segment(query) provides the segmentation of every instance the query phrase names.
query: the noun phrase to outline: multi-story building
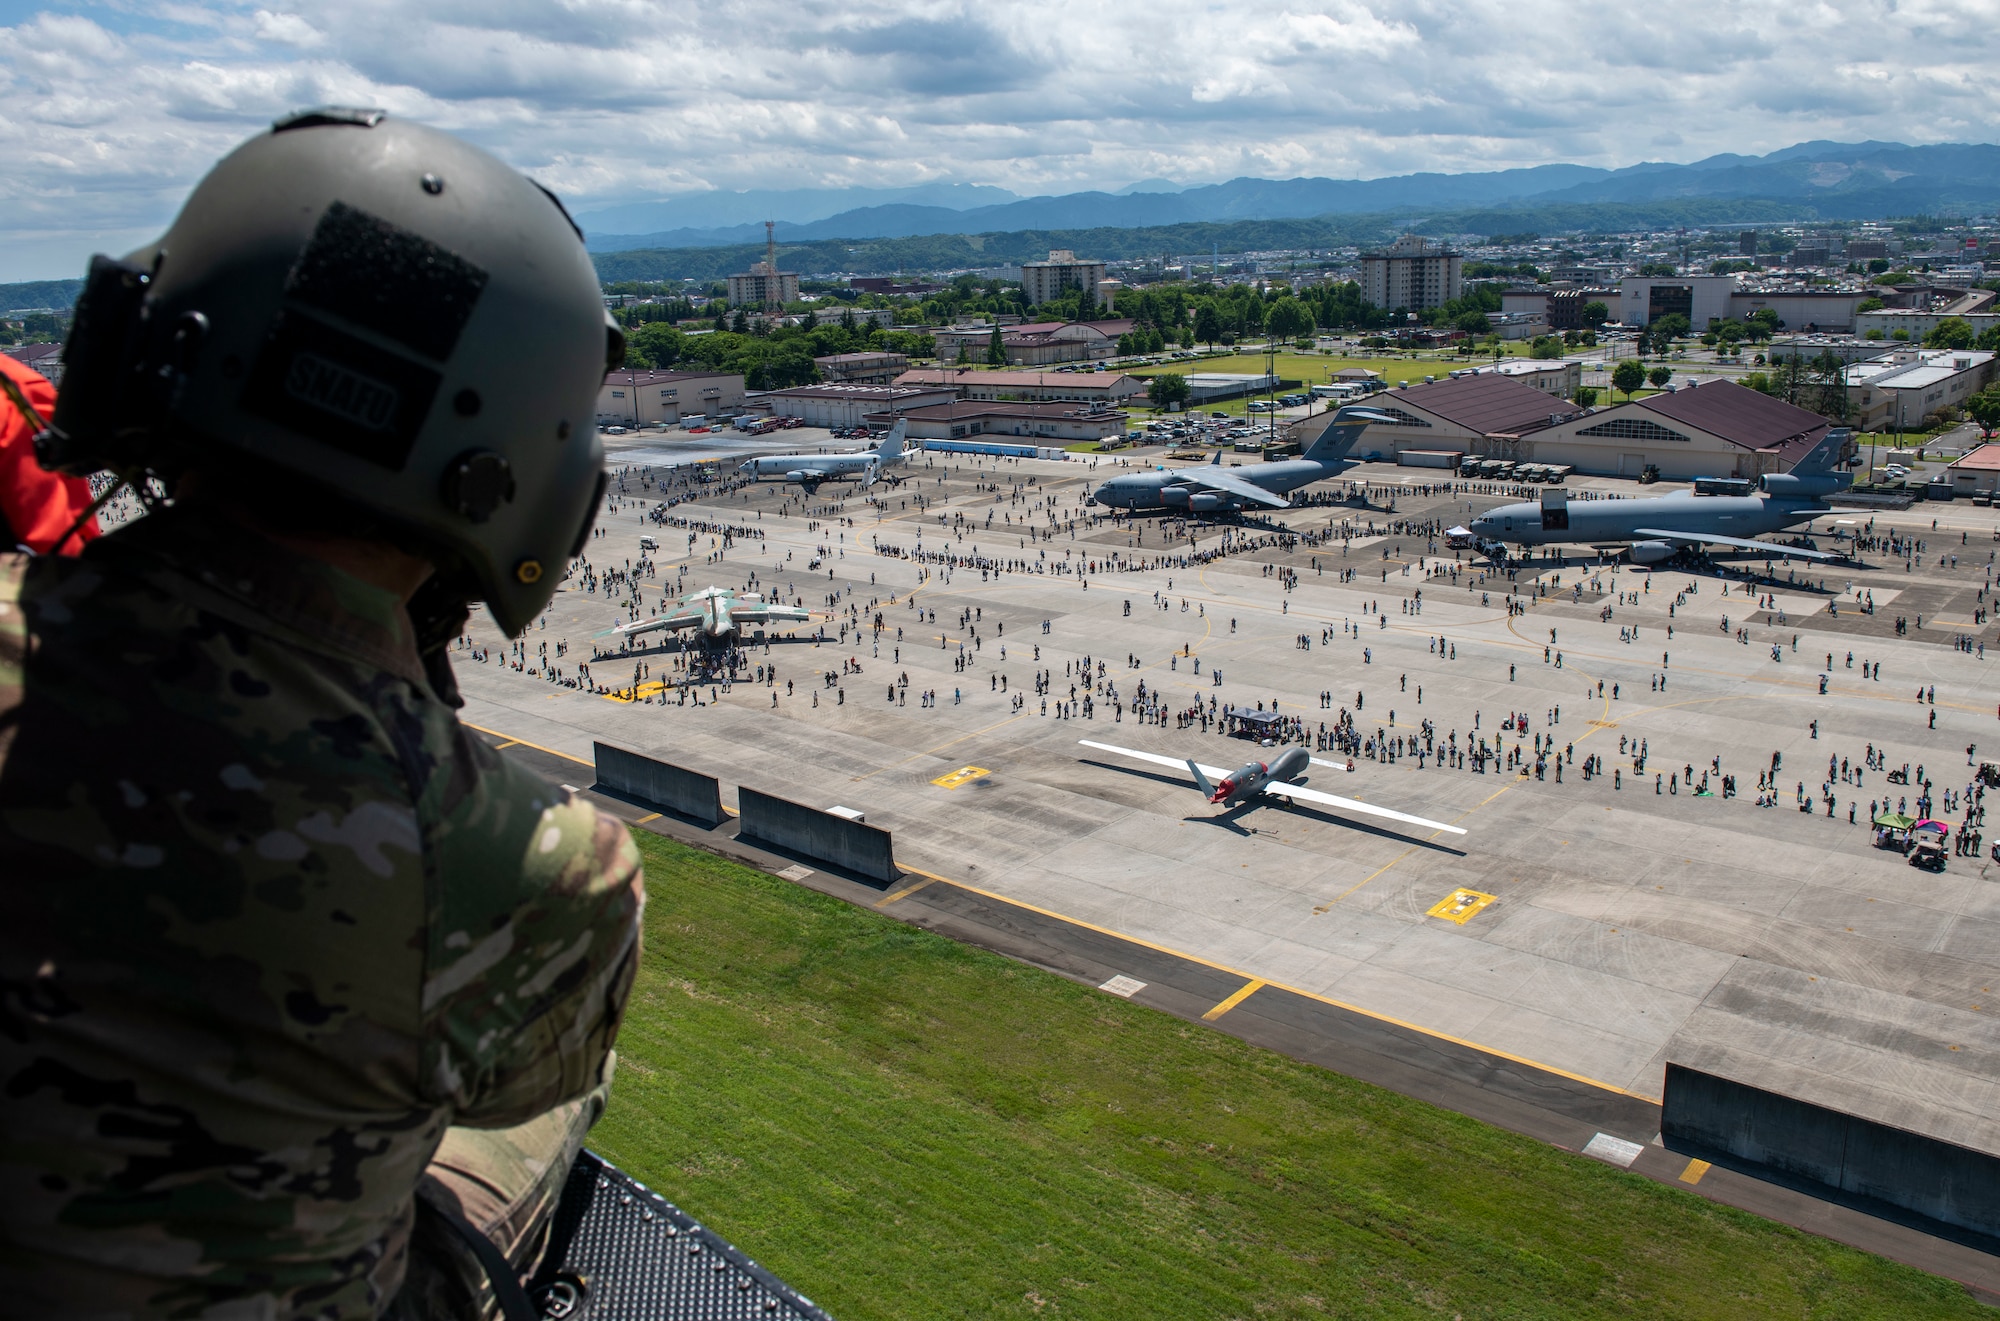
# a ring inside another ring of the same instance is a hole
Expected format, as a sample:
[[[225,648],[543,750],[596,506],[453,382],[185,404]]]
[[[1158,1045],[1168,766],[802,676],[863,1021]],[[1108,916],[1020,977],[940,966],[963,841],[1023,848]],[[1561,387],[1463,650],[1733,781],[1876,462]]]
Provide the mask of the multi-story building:
[[[800,293],[799,274],[774,269],[769,262],[756,262],[748,272],[727,276],[728,300],[732,306],[740,308],[756,308],[764,306],[769,298],[782,304],[797,301]]]
[[[1943,408],[1958,406],[1993,380],[1996,354],[1983,350],[1899,350],[1872,360],[1848,366],[1845,377],[1853,427],[1861,431],[1920,427],[1929,415]]]
[[[1746,257],[1755,257],[1758,251],[1759,237],[1759,230],[1740,230],[1738,240],[1739,256]]]
[[[882,351],[863,351],[817,357],[813,360],[825,383],[874,384],[892,384],[897,376],[909,368],[909,359],[905,354]]]
[[[1106,262],[1078,259],[1072,250],[1051,250],[1047,262],[1023,262],[1021,269],[1021,283],[1024,295],[1031,306],[1057,298],[1070,289],[1084,289],[1093,305],[1103,306],[1105,301],[1101,287],[1106,271]]]
[[[1405,234],[1389,250],[1361,253],[1362,295],[1367,302],[1390,311],[1418,311],[1440,305],[1463,295],[1462,256],[1420,236]]]

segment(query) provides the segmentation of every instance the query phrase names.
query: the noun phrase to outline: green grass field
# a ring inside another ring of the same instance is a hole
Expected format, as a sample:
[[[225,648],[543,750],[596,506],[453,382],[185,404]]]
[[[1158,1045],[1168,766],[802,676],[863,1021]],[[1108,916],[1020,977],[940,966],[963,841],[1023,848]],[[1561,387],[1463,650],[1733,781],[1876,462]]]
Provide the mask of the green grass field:
[[[1989,1315],[1960,1287],[1236,1041],[643,833],[649,892],[644,966],[622,1036],[614,1100],[591,1145],[726,1235],[839,1317],[1308,1318],[1968,1318]]]

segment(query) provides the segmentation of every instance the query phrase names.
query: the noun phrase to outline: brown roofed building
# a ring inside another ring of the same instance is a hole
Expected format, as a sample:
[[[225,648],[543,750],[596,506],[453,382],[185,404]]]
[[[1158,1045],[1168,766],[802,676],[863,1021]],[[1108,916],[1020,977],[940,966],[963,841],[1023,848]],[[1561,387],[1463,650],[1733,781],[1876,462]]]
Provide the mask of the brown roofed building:
[[[1067,401],[1115,405],[1146,393],[1146,382],[1128,374],[1116,372],[1033,372],[944,368],[918,369],[902,373],[895,384],[906,386],[946,386],[955,390],[962,399],[980,400]]]
[[[1788,469],[1820,442],[1832,424],[1822,416],[1728,381],[1716,380],[1586,413],[1523,438],[1521,453],[1504,456],[1542,463],[1570,465],[1581,472],[1636,477],[1652,465],[1667,480],[1691,480],[1701,476],[1751,478]]]
[[[1364,454],[1378,449],[1386,455],[1404,450],[1455,450],[1484,457],[1515,458],[1522,437],[1564,421],[1579,411],[1572,405],[1503,374],[1465,373],[1369,396],[1362,403],[1398,419],[1395,423],[1370,425],[1357,449]]]
[[[1064,402],[989,402],[960,401],[947,405],[934,405],[904,410],[893,416],[907,421],[910,440],[967,438],[985,436],[1009,436],[1028,437],[1046,442],[1069,441],[1100,441],[1124,434],[1129,416],[1121,410]],[[893,417],[889,412],[869,414],[863,419],[871,426],[890,426]]]

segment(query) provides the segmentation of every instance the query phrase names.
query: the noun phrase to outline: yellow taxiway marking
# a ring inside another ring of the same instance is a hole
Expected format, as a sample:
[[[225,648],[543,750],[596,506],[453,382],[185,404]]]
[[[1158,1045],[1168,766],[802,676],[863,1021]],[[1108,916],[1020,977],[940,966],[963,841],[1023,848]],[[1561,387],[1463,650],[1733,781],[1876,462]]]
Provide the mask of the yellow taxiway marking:
[[[575,762],[581,765],[594,766],[592,761],[508,735],[479,726],[467,721],[460,721],[465,727],[493,738],[503,740],[504,747],[525,746],[534,750]]]
[[[509,748],[520,745],[520,740],[509,740],[509,741],[495,745],[494,751],[503,751]]]
[[[1264,980],[1261,984],[1435,1039],[1487,1054],[1603,1090],[1661,1105],[1663,1099],[1570,1071],[1531,1058],[1479,1043],[1338,999],[1276,981]],[[946,877],[935,877],[955,888],[1074,926],[1248,980],[1259,980],[1246,971],[1187,952]],[[904,865],[905,872],[918,870]]]
[[[969,765],[933,779],[930,783],[948,790],[954,790],[966,784],[987,776],[991,773],[988,769]]]
[[[1203,1021],[1213,1022],[1226,1014],[1239,1005],[1267,983],[1263,979],[1252,978],[1236,991],[1203,1014]]]
[[[885,771],[906,765],[910,762],[925,757],[934,755],[957,744],[1025,718],[1028,713],[1024,706],[1021,712],[993,724],[957,737],[937,746],[906,757],[895,763],[879,767],[873,771],[852,778],[857,781],[865,780]]]
[[[1462,926],[1472,917],[1497,899],[1496,895],[1464,889],[1457,889],[1429,909],[1426,915],[1451,921]]]
[[[1692,1159],[1684,1170],[1678,1177],[1681,1182],[1691,1185],[1698,1184],[1711,1167],[1711,1163],[1698,1159]]]
[[[634,825],[644,825],[661,818],[663,814],[658,812],[653,812],[639,818],[632,823]]]
[[[874,907],[880,909],[899,901],[937,882],[943,878],[922,873],[918,874],[925,875],[923,879],[875,902]]]

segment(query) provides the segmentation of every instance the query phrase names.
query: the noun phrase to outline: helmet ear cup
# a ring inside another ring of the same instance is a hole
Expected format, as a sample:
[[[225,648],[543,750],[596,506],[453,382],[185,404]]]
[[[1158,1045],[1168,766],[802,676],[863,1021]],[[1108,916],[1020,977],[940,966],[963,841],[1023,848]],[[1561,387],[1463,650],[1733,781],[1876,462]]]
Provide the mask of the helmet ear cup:
[[[504,456],[483,450],[466,452],[448,466],[441,482],[440,496],[446,506],[476,524],[486,522],[501,505],[512,501],[515,495],[515,484],[510,465]]]

